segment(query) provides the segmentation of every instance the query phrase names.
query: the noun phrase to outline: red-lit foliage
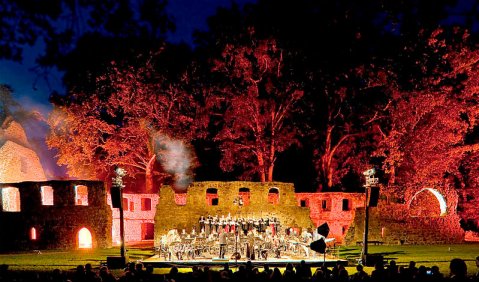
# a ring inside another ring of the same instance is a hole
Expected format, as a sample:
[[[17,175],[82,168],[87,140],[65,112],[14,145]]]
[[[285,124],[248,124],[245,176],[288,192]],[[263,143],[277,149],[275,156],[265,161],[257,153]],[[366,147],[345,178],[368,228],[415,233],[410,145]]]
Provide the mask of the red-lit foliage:
[[[181,86],[184,82],[185,76],[176,83],[165,79],[156,73],[152,63],[148,62],[140,67],[119,67],[113,63],[108,73],[98,78],[96,91],[92,93],[71,93],[66,104],[56,108],[50,118],[51,134],[48,139],[48,145],[58,150],[59,164],[67,165],[71,176],[102,179],[116,165],[124,167],[130,176],[146,175],[146,191],[151,193],[154,173],[158,178],[162,176],[155,163],[162,150],[154,139],[158,136],[173,136],[177,139],[184,139],[189,140],[194,130],[192,113],[191,109],[195,107],[191,95],[187,94]]]
[[[223,170],[230,171],[236,168],[241,168],[244,172],[243,177],[257,179],[261,181],[273,181],[273,175],[274,167],[278,154],[282,152],[297,142],[298,131],[293,124],[292,116],[297,109],[296,104],[303,96],[303,92],[299,85],[290,79],[284,74],[285,66],[284,52],[277,44],[275,40],[259,40],[250,37],[246,44],[226,44],[220,57],[216,59],[214,63],[213,72],[221,77],[222,83],[213,86],[216,95],[209,97],[212,113],[219,113],[221,117],[218,123],[220,129],[214,140],[219,142],[222,155],[220,165]]]
[[[469,160],[479,152],[479,145],[477,141],[479,110],[479,96],[477,95],[479,87],[479,51],[467,48],[467,35],[456,34],[457,42],[446,41],[441,30],[436,30],[428,41],[425,54],[422,61],[418,61],[423,70],[423,78],[410,91],[395,87],[392,93],[391,105],[389,109],[390,128],[381,145],[380,152],[386,157],[385,166],[386,170],[390,175],[390,184],[397,183],[401,185],[450,185],[456,188],[464,187],[466,178],[476,178],[478,171],[468,170],[476,175],[466,175],[464,168],[468,166]]]

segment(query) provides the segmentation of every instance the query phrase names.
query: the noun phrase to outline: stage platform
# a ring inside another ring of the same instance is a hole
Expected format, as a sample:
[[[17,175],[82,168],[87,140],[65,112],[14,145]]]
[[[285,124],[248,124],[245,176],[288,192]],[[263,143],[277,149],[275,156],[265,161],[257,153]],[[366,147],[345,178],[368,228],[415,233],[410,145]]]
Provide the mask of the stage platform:
[[[145,265],[150,265],[156,268],[169,268],[173,266],[180,268],[189,268],[193,266],[206,266],[213,267],[217,266],[220,267],[227,263],[232,267],[247,263],[247,259],[241,259],[237,260],[232,259],[206,258],[202,257],[191,260],[166,260],[156,255],[141,261]],[[285,267],[288,263],[292,263],[294,265],[299,264],[303,259],[310,267],[318,267],[324,265],[330,267],[339,264],[347,266],[348,261],[334,258],[330,258],[321,256],[305,258],[294,257],[269,258],[266,260],[251,260],[253,266],[260,267],[266,264],[272,267]]]

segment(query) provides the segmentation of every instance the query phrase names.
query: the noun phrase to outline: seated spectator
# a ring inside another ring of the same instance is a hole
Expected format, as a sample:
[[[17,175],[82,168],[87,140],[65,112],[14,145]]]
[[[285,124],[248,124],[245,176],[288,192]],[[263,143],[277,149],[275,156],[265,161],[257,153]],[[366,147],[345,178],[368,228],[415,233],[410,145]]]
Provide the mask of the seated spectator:
[[[78,265],[75,272],[74,273],[72,278],[72,282],[82,282],[86,281],[85,270],[83,265]]]
[[[387,275],[389,280],[398,280],[398,278],[399,270],[395,260],[391,260],[387,268]]]
[[[175,266],[173,266],[170,270],[169,274],[167,275],[166,276],[164,280],[166,282],[178,282],[179,280],[179,272],[177,267]]]
[[[439,271],[439,267],[437,266],[432,266],[431,268],[431,272],[430,276],[432,281],[443,281],[444,279],[444,275]]]
[[[384,268],[384,265],[382,261],[378,261],[375,265],[375,270],[372,271],[371,276],[371,280],[380,282],[381,281],[386,281],[387,277],[386,272]]]
[[[365,281],[369,279],[369,275],[364,271],[363,265],[359,264],[356,267],[357,272],[352,275],[350,280],[355,282],[360,281]]]
[[[102,268],[101,266],[99,273],[99,277],[100,277],[102,282],[113,282],[117,281],[117,280],[109,270],[108,267],[104,266]]]
[[[51,280],[53,282],[65,282],[66,280],[63,275],[62,271],[59,269],[54,269],[52,273]]]
[[[282,275],[278,267],[275,267],[273,270],[272,274],[270,276],[269,281],[276,282],[282,281]]]
[[[85,281],[90,282],[98,282],[102,280],[98,277],[98,276],[95,271],[94,272],[92,266],[90,263],[86,263],[88,264],[85,264]]]
[[[467,281],[467,266],[463,259],[456,258],[451,260],[449,268],[450,268],[450,280],[455,281]]]
[[[290,263],[289,262],[286,266],[285,271],[283,273],[283,281],[295,281],[295,273],[296,275],[293,265]]]

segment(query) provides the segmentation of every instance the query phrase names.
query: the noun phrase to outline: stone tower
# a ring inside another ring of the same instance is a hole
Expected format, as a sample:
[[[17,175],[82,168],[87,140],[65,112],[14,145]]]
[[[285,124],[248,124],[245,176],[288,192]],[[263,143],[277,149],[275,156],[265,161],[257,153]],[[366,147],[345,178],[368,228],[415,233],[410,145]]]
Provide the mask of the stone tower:
[[[0,183],[16,183],[26,181],[45,181],[47,180],[39,158],[35,151],[32,150],[22,126],[10,117],[8,117],[3,123],[0,129]]]

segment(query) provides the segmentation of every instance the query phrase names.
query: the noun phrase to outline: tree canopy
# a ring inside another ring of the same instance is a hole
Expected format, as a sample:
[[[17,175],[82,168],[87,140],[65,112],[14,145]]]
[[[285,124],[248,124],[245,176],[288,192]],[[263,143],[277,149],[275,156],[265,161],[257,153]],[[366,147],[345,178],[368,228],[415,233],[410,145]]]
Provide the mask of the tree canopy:
[[[132,177],[144,178],[148,192],[154,181],[174,180],[189,181],[196,158],[188,153],[196,150],[200,180],[233,178],[261,181],[289,181],[302,184],[300,190],[355,190],[361,185],[362,172],[374,165],[384,173],[384,185],[452,185],[456,187],[475,185],[477,171],[472,164],[477,158],[478,135],[477,116],[477,38],[475,5],[465,6],[454,0],[427,1],[409,0],[397,2],[344,0],[332,1],[299,0],[293,4],[272,0],[261,0],[244,6],[234,5],[230,8],[220,8],[208,21],[209,30],[195,33],[195,47],[168,44],[164,32],[174,29],[171,19],[165,12],[166,1],[61,1],[51,1],[50,5],[3,0],[8,8],[0,11],[2,25],[15,33],[2,33],[0,40],[3,58],[20,60],[22,47],[42,38],[47,42],[45,52],[37,61],[43,66],[55,66],[65,72],[64,81],[68,92],[51,96],[56,109],[51,116],[52,133],[48,141],[50,146],[59,150],[59,163],[69,165],[71,175],[106,179],[113,165],[126,165]],[[180,147],[187,162],[165,164],[169,149]],[[453,22],[458,14],[463,22]],[[88,21],[79,20],[82,14]]]

